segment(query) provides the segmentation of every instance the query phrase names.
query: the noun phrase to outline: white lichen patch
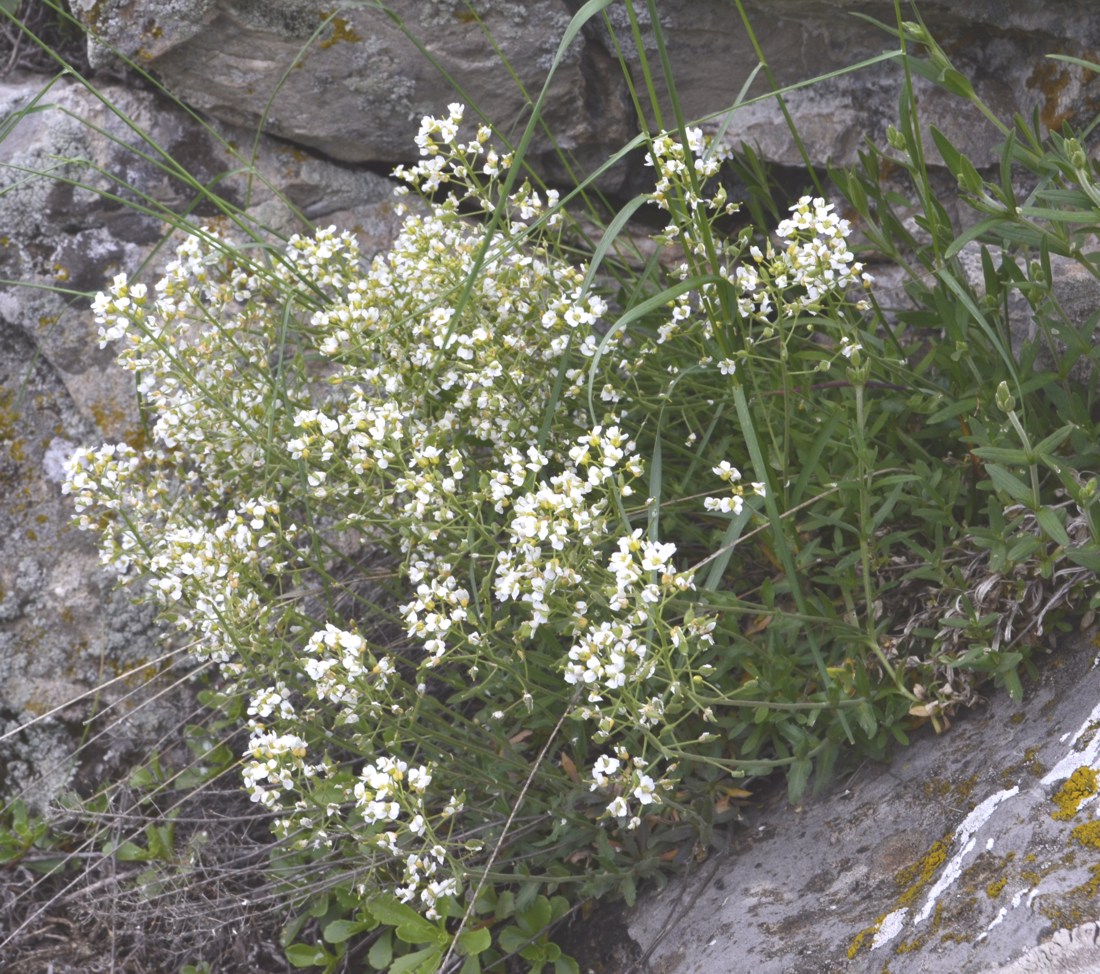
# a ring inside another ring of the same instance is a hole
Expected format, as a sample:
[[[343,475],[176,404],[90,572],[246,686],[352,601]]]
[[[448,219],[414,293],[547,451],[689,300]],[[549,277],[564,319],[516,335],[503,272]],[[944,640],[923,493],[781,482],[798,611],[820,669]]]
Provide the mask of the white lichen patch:
[[[975,846],[974,836],[989,819],[999,804],[1019,794],[1019,786],[1014,786],[1009,789],[995,793],[984,800],[969,813],[955,831],[952,845],[958,847],[958,851],[946,865],[937,881],[928,894],[923,907],[913,920],[913,924],[917,925],[931,916],[938,898],[957,881],[962,871],[962,863]]]
[[[885,916],[876,932],[871,945],[871,951],[887,944],[895,938],[903,931],[909,911],[907,907],[903,907]]]
[[[1084,765],[1096,767],[1100,764],[1100,734],[1096,731],[1100,723],[1100,704],[1098,704],[1084,721],[1070,740],[1068,751],[1041,780],[1042,784],[1048,786],[1071,776],[1075,770]],[[1078,744],[1091,732],[1091,738],[1078,750]]]

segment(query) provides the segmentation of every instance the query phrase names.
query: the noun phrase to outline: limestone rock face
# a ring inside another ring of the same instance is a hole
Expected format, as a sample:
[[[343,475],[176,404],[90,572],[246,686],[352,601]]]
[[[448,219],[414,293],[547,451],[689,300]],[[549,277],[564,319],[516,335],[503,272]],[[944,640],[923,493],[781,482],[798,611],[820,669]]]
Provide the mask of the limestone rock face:
[[[392,5],[392,17],[368,5],[350,6],[329,20],[311,0],[268,0],[247,3],[199,0],[82,3],[73,6],[103,43],[95,49],[102,60],[106,44],[152,69],[172,93],[208,114],[247,129],[258,129],[345,162],[390,161],[406,158],[421,116],[445,113],[447,103],[462,99],[481,107],[486,116],[517,137],[525,121],[526,99],[538,96],[571,16],[565,4],[558,2],[531,4],[500,0],[478,4],[476,17],[458,0],[406,0]],[[545,117],[559,145],[595,164],[629,138],[630,111],[620,70],[598,38],[583,34],[569,47],[549,90]],[[444,72],[464,86],[465,96],[456,95]],[[501,57],[516,71],[516,81],[509,78]],[[410,38],[423,39],[421,52]]]
[[[1070,642],[1044,664],[1042,681],[1017,705],[1001,692],[987,706],[960,719],[945,738],[923,735],[886,765],[863,764],[824,796],[793,809],[780,797],[753,802],[732,835],[729,854],[714,858],[628,913],[620,950],[636,958],[644,952],[651,970],[695,974],[738,969],[763,974],[878,974],[886,968],[895,974],[1027,974],[1100,971],[1096,923],[1084,921],[1097,916],[1098,852],[1095,842],[1095,797],[1079,784],[1100,759],[1100,673],[1092,633]]]
[[[348,4],[327,22],[311,0],[77,0],[72,7],[96,37],[92,55],[104,62],[113,48],[154,72],[170,92],[214,117],[250,129],[258,129],[346,162],[392,162],[408,158],[410,134],[424,114],[438,115],[456,98],[480,106],[502,130],[519,133],[528,104],[540,91],[577,2],[555,0],[534,4],[503,0],[481,0],[472,12],[458,0],[394,0],[386,14],[370,4]],[[897,49],[897,41],[863,17],[891,20],[890,9],[869,0],[770,0],[744,5],[776,84],[786,86],[844,70],[831,80],[784,95],[808,156],[804,159],[773,97],[753,43],[734,6],[725,0],[660,0],[659,9],[683,111],[691,119],[715,113],[729,143],[754,145],[768,161],[794,166],[854,163],[865,138],[879,140],[897,115],[899,68],[887,61],[848,74],[847,67]],[[947,54],[997,113],[1033,116],[1052,129],[1074,115],[1094,112],[1100,92],[1096,76],[1082,68],[1045,57],[1052,52],[1087,57],[1100,41],[1100,18],[1085,0],[1058,3],[926,0],[919,9]],[[635,133],[627,83],[610,53],[616,50],[606,25],[594,18],[569,47],[551,83],[545,117],[559,145],[591,168]],[[920,116],[924,125],[936,125],[979,165],[992,164],[997,133],[981,116],[921,82]],[[625,7],[613,3],[606,15],[624,51],[633,47]],[[645,97],[640,65],[633,57],[632,76]],[[549,145],[543,138],[534,149],[548,165]],[[458,95],[443,72],[464,86]],[[501,67],[503,55],[518,78]],[[739,99],[750,103],[728,112]]]
[[[155,626],[99,568],[92,539],[68,528],[70,508],[60,491],[61,463],[74,446],[142,436],[130,379],[114,367],[112,349],[100,350],[88,302],[122,269],[155,280],[166,213],[249,232],[285,233],[330,221],[359,232],[366,254],[385,246],[397,225],[384,169],[410,159],[419,118],[460,99],[479,106],[503,132],[519,135],[580,0],[473,0],[473,10],[462,0],[389,0],[390,16],[369,2],[320,4],[315,0],[71,0],[72,9],[92,34],[92,60],[104,67],[122,53],[198,113],[198,119],[135,83],[99,82],[104,100],[70,79],[0,77],[0,223],[0,282],[0,302],[0,718],[0,797],[46,777],[41,796],[58,791],[75,771],[69,756],[94,711],[125,697],[161,652]],[[753,811],[735,855],[648,901],[630,920],[630,934],[655,971],[852,972],[988,972],[1015,961],[1014,971],[1073,969],[1041,966],[1072,950],[1091,971],[1096,895],[1096,849],[1072,838],[1087,812],[1056,821],[1052,798],[1078,765],[1100,762],[1095,649],[1082,645],[1017,712],[1003,701],[960,725],[950,742],[924,740],[890,767],[859,774],[831,798],[797,811],[780,802]],[[803,145],[797,146],[735,5],[726,0],[658,0],[682,108],[734,146],[749,145],[806,183],[806,168],[855,163],[865,139],[881,144],[898,115],[899,67],[887,59],[851,73],[844,68],[896,49],[898,40],[855,13],[888,20],[891,6],[878,0],[746,0],[745,9]],[[1100,76],[1046,54],[1096,58],[1100,46],[1100,9],[1088,0],[920,0],[922,15],[950,58],[997,114],[1035,117],[1047,129],[1100,112]],[[588,172],[636,134],[635,112],[610,33],[628,45],[631,25],[618,2],[585,27],[565,52],[549,89],[544,118],[558,143]],[[996,129],[958,100],[918,79],[920,124],[941,130],[979,166],[995,165]],[[134,716],[98,742],[92,776],[182,718],[181,702],[169,695],[133,709],[140,696],[117,708]],[[1092,320],[1100,297],[1091,276],[1058,260],[1057,298],[1076,325]],[[532,152],[549,177],[563,179],[546,135],[537,136]],[[640,168],[613,173],[602,185],[617,193],[637,192]],[[1026,947],[1049,940],[1027,967]],[[642,86],[640,61],[632,58],[632,82]],[[843,71],[813,88],[799,82]]]

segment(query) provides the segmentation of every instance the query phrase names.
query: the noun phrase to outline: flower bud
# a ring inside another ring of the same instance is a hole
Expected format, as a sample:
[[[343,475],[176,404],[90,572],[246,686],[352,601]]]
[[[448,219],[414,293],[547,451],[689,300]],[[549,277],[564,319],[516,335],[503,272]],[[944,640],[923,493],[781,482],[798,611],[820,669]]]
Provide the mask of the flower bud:
[[[1014,410],[1015,404],[1015,399],[1010,393],[1007,381],[1003,380],[998,385],[995,395],[995,400],[997,407],[1006,413],[1010,413]]]

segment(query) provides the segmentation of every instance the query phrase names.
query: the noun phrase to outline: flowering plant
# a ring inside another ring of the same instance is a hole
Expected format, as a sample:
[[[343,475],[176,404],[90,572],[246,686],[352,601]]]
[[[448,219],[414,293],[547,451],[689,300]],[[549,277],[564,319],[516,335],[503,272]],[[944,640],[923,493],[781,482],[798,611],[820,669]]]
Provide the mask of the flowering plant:
[[[278,874],[301,903],[321,885],[327,897],[304,913],[318,920],[323,943],[291,944],[291,961],[335,968],[352,936],[367,935],[375,969],[476,971],[505,954],[576,970],[541,931],[581,896],[615,889],[631,899],[637,882],[704,850],[714,825],[733,818],[747,779],[783,769],[794,799],[850,745],[877,756],[915,719],[941,726],[987,672],[1018,688],[1019,655],[994,644],[962,647],[946,631],[984,635],[989,621],[941,606],[913,615],[931,587],[963,589],[969,579],[937,573],[948,549],[980,566],[997,540],[960,527],[977,491],[950,451],[989,461],[990,524],[1011,511],[1026,542],[996,556],[1000,579],[1034,556],[1043,572],[1068,551],[1086,567],[1091,496],[1078,489],[1079,519],[1053,513],[1006,381],[993,396],[959,381],[952,353],[933,350],[914,364],[914,340],[876,305],[872,279],[852,250],[853,229],[825,194],[801,196],[774,227],[747,223],[719,179],[727,154],[691,125],[648,138],[649,202],[667,216],[647,268],[611,239],[586,255],[583,231],[555,191],[511,172],[516,160],[485,125],[464,134],[462,105],[420,124],[418,164],[396,170],[405,221],[389,251],[365,260],[352,233],[328,228],[268,250],[242,250],[218,227],[193,228],[153,290],[120,274],[94,304],[103,339],[135,375],[148,418],[148,443],[77,450],[66,483],[82,526],[100,533],[104,563],[153,601],[215,678],[207,700],[247,727],[238,769],[253,803],[270,813],[281,850]],[[870,233],[890,202],[866,203],[875,186],[840,177]],[[974,417],[975,436],[954,429],[961,403],[985,397],[1004,418]],[[1032,462],[1030,490],[1002,465]],[[1033,516],[1002,505],[1005,490]]]
[[[785,318],[839,312],[860,273],[830,204],[805,198],[778,229],[782,246],[723,245],[716,279],[677,295],[646,329],[625,333],[605,325],[612,300],[559,245],[568,228],[557,198],[526,183],[505,198],[500,185],[508,157],[492,149],[487,128],[463,142],[461,105],[423,121],[417,140],[423,160],[396,173],[408,189],[435,196],[408,214],[392,249],[365,264],[352,234],[331,228],[291,240],[283,252],[248,261],[211,227],[188,237],[153,290],[119,275],[94,304],[103,344],[118,342],[121,363],[136,374],[151,422],[145,449],[114,444],[73,454],[67,485],[83,526],[101,532],[103,560],[125,580],[137,579],[201,659],[218,666],[222,699],[242,698],[250,734],[240,772],[253,800],[274,811],[276,834],[303,854],[343,864],[365,916],[383,890],[434,922],[455,916],[470,885],[511,842],[517,812],[534,858],[579,863],[610,853],[626,834],[692,820],[706,834],[690,781],[702,769],[712,788],[746,772],[745,760],[717,733],[729,647],[716,614],[700,610],[695,577],[678,545],[756,518],[768,489],[763,480],[744,487],[726,438],[706,496],[663,520],[637,437],[653,443],[653,405],[687,370],[703,370],[716,413],[740,379],[733,362],[776,344]],[[715,172],[701,132],[691,129],[686,146],[661,134],[648,157],[660,176],[653,202],[682,216],[661,237],[682,244],[733,208],[722,193],[701,199],[679,160],[692,152],[699,175]],[[735,293],[742,335],[714,328],[720,286]],[[501,207],[507,216],[493,237],[467,214]],[[701,250],[692,243],[677,276],[689,282]],[[817,368],[851,355],[839,343]]]

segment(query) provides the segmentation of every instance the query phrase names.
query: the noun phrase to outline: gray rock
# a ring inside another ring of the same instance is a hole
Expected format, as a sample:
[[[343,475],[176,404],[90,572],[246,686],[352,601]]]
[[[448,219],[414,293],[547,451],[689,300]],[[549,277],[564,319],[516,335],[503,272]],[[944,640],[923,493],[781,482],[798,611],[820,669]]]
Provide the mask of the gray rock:
[[[631,937],[647,957],[650,971],[689,974],[751,969],[756,974],[881,974],[985,974],[1018,962],[1013,972],[1099,970],[1094,928],[1080,924],[1100,919],[1097,797],[1064,798],[1067,782],[1078,769],[1100,767],[1100,658],[1091,636],[1081,636],[1043,662],[1043,680],[1018,707],[1004,694],[993,695],[985,711],[964,716],[944,737],[922,736],[886,766],[865,765],[827,796],[793,809],[781,798],[746,811],[744,827],[734,831],[730,852],[716,863],[646,899],[626,919]]]
[[[264,131],[344,162],[393,161],[407,158],[421,116],[445,113],[447,103],[461,99],[480,106],[485,115],[517,138],[525,121],[527,99],[538,96],[571,13],[564,2],[528,4],[499,0],[479,5],[476,18],[458,0],[404,0],[390,5],[394,18],[370,5],[348,6],[326,25],[317,4],[303,0],[236,3],[187,0],[79,1],[73,8],[99,39],[92,47],[92,58],[103,62],[108,46],[152,69],[170,92],[210,115],[237,126]],[[594,166],[629,138],[630,111],[620,70],[600,41],[580,35],[570,47],[551,85],[544,115],[559,145]],[[527,95],[510,79],[499,58],[509,61]],[[441,72],[458,80],[466,92],[458,96]],[[549,144],[543,138],[535,151],[549,154]],[[423,39],[423,54],[408,37]]]
[[[528,103],[488,40],[488,31],[531,98],[539,92],[566,24],[579,4],[565,0],[535,4],[496,0],[478,5],[476,19],[459,0],[400,0],[389,4],[393,18],[367,4],[348,5],[325,27],[316,5],[302,0],[238,3],[221,0],[75,0],[74,11],[96,35],[92,58],[107,61],[111,47],[154,71],[169,91],[219,119],[251,129],[258,128],[344,161],[397,161],[409,157],[409,136],[423,114],[439,114],[450,100],[468,100],[506,130],[519,131]],[[974,79],[978,93],[1004,118],[1018,111],[1055,129],[1094,102],[1100,82],[1083,68],[1044,59],[1052,50],[1086,57],[1100,42],[1100,18],[1085,0],[1059,3],[925,0],[920,11],[958,70]],[[758,65],[758,56],[734,6],[723,0],[662,0],[659,8],[681,104],[689,119],[717,113],[729,143],[756,145],[766,160],[802,167],[804,160],[772,97],[726,114]],[[891,20],[892,11],[868,0],[759,0],[744,7],[780,87],[829,74],[897,47],[887,33],[856,15]],[[570,48],[551,85],[545,117],[560,146],[578,156],[583,166],[594,166],[633,135],[634,116],[625,80],[610,53],[616,49],[603,23],[593,19]],[[896,121],[900,71],[895,64],[881,64],[788,94],[786,101],[813,164],[853,164],[865,139],[881,140],[887,125]],[[980,166],[996,163],[997,130],[959,100],[918,79],[922,124],[937,126]],[[607,13],[640,88],[641,72],[624,7],[616,3]],[[463,86],[461,96],[407,37],[422,40],[426,54]],[[770,87],[762,73],[748,91],[749,99],[767,95]],[[659,72],[653,36],[647,34],[647,54]],[[535,146],[547,166],[550,147],[544,139]]]
[[[1058,930],[1049,941],[1034,948],[1018,961],[1003,969],[1003,974],[1093,974],[1100,969],[1100,924],[1090,922],[1069,930]]]

